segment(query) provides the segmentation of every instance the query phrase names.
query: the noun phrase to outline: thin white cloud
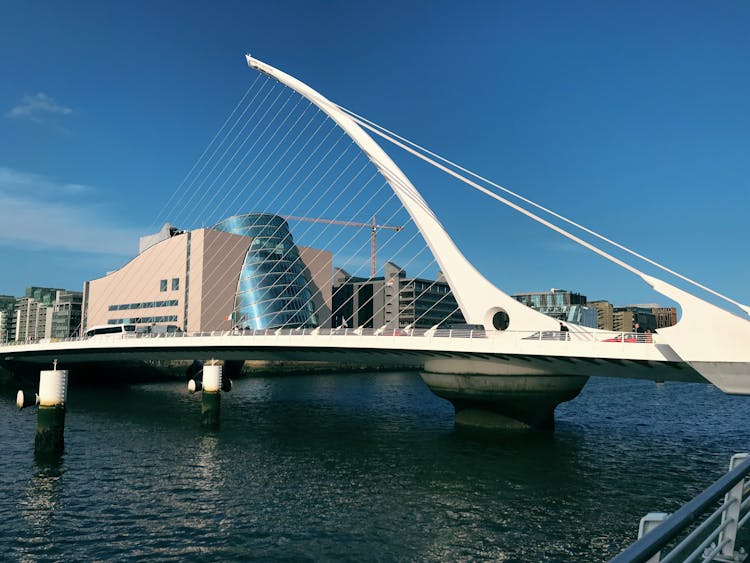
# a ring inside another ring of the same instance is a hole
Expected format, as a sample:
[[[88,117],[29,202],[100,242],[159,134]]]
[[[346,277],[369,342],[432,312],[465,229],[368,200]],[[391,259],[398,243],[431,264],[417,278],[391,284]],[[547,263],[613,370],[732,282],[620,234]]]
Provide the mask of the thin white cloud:
[[[42,175],[19,171],[6,167],[0,166],[0,196],[19,196],[29,197],[33,196],[46,199],[58,199],[73,196],[91,194],[95,190],[90,186],[79,183],[60,183]]]
[[[143,234],[140,230],[118,226],[114,214],[107,212],[107,207],[80,196],[97,192],[94,188],[78,183],[59,183],[45,176],[18,171],[5,167],[0,167],[0,244],[33,249],[58,249],[66,251],[124,255],[134,255],[137,251],[138,237]]]
[[[57,102],[50,96],[42,91],[34,95],[28,95],[24,96],[19,104],[9,110],[5,115],[6,118],[17,119],[27,119],[39,124],[45,123],[49,118],[69,115],[73,113],[72,109]]]

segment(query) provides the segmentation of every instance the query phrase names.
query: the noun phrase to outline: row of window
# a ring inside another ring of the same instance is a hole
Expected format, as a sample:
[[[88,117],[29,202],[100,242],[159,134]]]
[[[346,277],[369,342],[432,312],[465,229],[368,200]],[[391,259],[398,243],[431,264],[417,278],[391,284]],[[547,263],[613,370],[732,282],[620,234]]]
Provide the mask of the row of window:
[[[126,304],[110,305],[109,307],[109,311],[127,310],[149,308],[155,308],[177,306],[178,304],[178,300],[167,300],[163,301],[158,301]]]
[[[131,318],[113,319],[108,320],[108,324],[124,324],[128,323],[139,324],[146,324],[162,322],[177,322],[177,315],[166,315],[164,316],[142,317]]]
[[[179,290],[179,278],[171,278],[171,290],[174,291]],[[160,292],[166,292],[168,287],[168,279],[160,280]]]
[[[402,292],[415,290],[421,292],[434,293],[446,294],[451,290],[447,284],[439,283],[434,283],[414,282],[416,283],[401,286],[401,290]]]

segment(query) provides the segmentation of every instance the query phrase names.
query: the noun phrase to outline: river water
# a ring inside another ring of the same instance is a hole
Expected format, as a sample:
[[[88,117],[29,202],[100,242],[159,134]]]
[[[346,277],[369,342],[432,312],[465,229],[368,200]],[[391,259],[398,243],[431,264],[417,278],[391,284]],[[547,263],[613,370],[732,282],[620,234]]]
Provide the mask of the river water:
[[[750,450],[750,398],[730,397],[707,385],[594,378],[577,399],[558,407],[556,431],[488,435],[455,431],[450,404],[432,395],[414,372],[244,378],[222,400],[222,422],[219,431],[204,430],[200,424],[200,396],[190,396],[181,382],[114,387],[72,387],[69,391],[64,454],[57,462],[36,462],[33,453],[35,410],[16,411],[14,385],[0,386],[0,559],[24,561],[55,560],[377,560],[605,561],[634,540],[639,518],[649,511],[673,511],[725,472],[731,453]]]

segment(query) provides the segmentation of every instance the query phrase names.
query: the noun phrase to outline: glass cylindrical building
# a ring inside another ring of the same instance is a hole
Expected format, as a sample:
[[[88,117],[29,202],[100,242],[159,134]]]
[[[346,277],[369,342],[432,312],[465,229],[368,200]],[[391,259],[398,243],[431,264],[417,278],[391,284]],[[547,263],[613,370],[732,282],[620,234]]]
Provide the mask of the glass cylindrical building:
[[[229,217],[217,223],[212,229],[252,237],[239,278],[234,303],[235,322],[237,326],[252,329],[314,327],[318,325],[310,289],[312,283],[305,274],[306,267],[300,257],[285,219],[277,215],[266,213],[252,213]]]

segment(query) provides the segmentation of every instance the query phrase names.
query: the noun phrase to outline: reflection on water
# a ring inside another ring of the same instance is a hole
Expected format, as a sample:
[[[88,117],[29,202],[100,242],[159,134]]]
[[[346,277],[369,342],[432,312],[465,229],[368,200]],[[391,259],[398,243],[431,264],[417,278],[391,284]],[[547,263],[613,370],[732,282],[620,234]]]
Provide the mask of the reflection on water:
[[[244,559],[485,559],[503,561],[603,561],[634,540],[639,517],[652,510],[672,511],[723,473],[731,453],[748,449],[746,421],[750,411],[750,399],[727,397],[709,386],[592,379],[579,398],[558,408],[557,432],[490,434],[454,430],[450,404],[432,395],[414,373],[243,379],[222,400],[220,430],[208,432],[201,427],[201,398],[189,395],[181,383],[70,389],[65,452],[55,465],[36,465],[33,455],[34,411],[13,408],[14,390],[0,388],[0,440],[7,446],[0,459],[0,471],[7,479],[0,491],[0,544],[10,546],[14,559],[121,559],[130,557],[209,560]]]
[[[18,500],[18,510],[21,517],[27,526],[29,533],[25,539],[31,542],[30,547],[38,543],[51,534],[51,524],[55,515],[62,511],[62,499],[63,471],[58,457],[58,463],[37,464],[35,468],[24,495]],[[19,545],[19,551],[24,552],[23,545]]]

